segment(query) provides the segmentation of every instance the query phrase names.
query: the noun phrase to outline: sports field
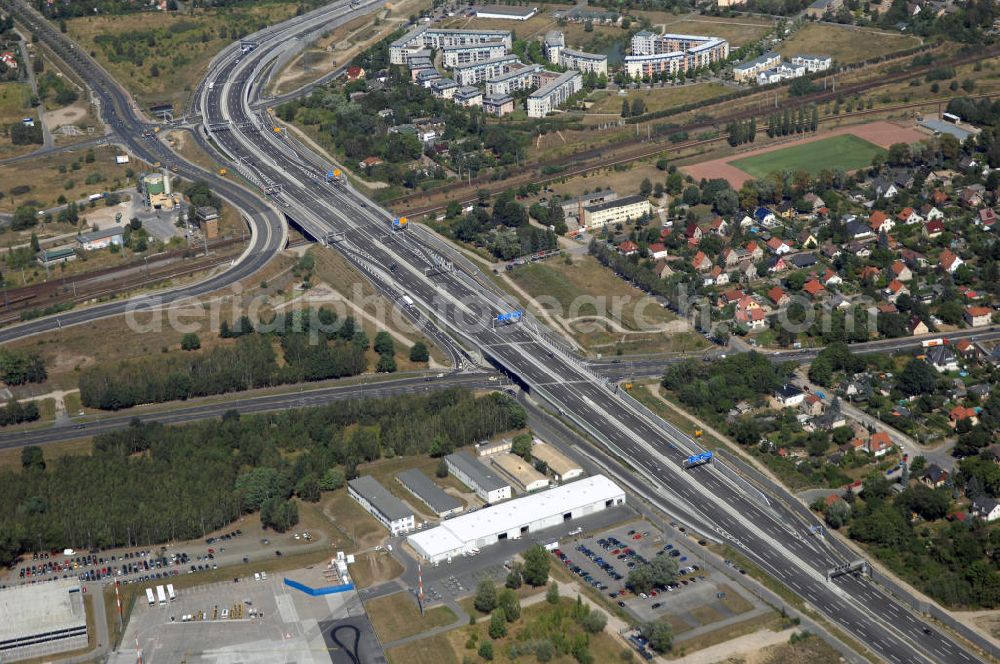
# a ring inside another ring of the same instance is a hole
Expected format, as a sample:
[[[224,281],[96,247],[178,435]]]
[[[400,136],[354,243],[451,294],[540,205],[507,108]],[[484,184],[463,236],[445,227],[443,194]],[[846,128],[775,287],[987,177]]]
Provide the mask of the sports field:
[[[840,169],[850,171],[869,166],[876,155],[887,153],[884,149],[866,140],[851,134],[842,134],[828,138],[727,162],[756,178],[762,178],[775,171],[806,171],[814,175],[825,169]]]

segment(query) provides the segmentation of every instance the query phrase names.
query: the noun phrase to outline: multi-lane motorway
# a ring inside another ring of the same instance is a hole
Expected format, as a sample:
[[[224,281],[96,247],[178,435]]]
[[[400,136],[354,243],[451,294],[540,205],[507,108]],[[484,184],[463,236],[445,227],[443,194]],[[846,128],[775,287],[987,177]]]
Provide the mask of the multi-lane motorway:
[[[496,325],[495,317],[513,307],[477,272],[466,264],[449,264],[449,254],[426,233],[391,231],[391,215],[347,186],[324,181],[324,160],[274,129],[271,119],[255,110],[254,97],[262,87],[260,75],[283,48],[278,37],[273,49],[265,42],[219,66],[211,89],[203,89],[200,112],[217,143],[231,155],[247,155],[255,173],[287,213],[305,232],[337,248],[388,293],[415,299],[422,316],[434,319],[464,343],[478,349],[635,468],[633,488],[675,516],[735,546],[879,657],[894,662],[974,662],[979,660],[946,635],[938,632],[867,580],[848,575],[827,582],[826,571],[850,561],[855,556],[843,545],[809,536],[808,527],[816,524],[788,496],[755,487],[724,464],[685,472],[679,463],[697,448],[695,441],[622,398],[613,386],[594,375],[531,319],[509,325]]]
[[[116,136],[115,140],[140,159],[152,164],[159,163],[173,168],[178,175],[189,180],[202,180],[208,182],[214,192],[240,210],[251,230],[250,244],[239,260],[226,271],[191,286],[73,311],[0,330],[0,342],[123,313],[129,307],[138,309],[162,306],[188,298],[216,291],[259,271],[286,243],[287,227],[281,213],[242,186],[181,159],[168,148],[153,131],[153,125],[144,119],[129,96],[108,73],[83,51],[26,3],[15,0],[0,0],[0,6],[14,15],[18,22],[37,35],[59,57],[88,83],[95,97],[105,123]]]
[[[873,655],[890,662],[976,662],[980,659],[864,578],[846,575],[827,581],[827,571],[851,560],[856,555],[839,542],[811,537],[808,528],[818,523],[790,496],[775,487],[757,486],[725,463],[684,471],[680,462],[697,449],[695,441],[617,393],[615,385],[600,378],[529,317],[508,326],[494,323],[497,315],[515,308],[490,281],[424,230],[391,231],[391,215],[344,184],[325,182],[328,163],[283,133],[275,131],[258,98],[272,63],[326,20],[338,20],[355,12],[346,3],[336,3],[268,30],[247,50],[231,47],[216,60],[198,96],[196,112],[204,119],[203,129],[249,180],[268,192],[273,204],[308,234],[344,253],[385,295],[398,302],[430,329],[441,328],[456,340],[500,366],[633,468],[631,488],[671,515],[736,548],[784,584]],[[135,118],[120,89],[106,80],[103,92],[111,106],[104,109],[118,132],[129,129],[124,117]],[[0,333],[0,340],[44,330],[44,318],[37,328],[25,326]],[[93,310],[79,311],[83,320]],[[184,170],[177,157],[168,158]],[[257,202],[262,214],[272,214]]]

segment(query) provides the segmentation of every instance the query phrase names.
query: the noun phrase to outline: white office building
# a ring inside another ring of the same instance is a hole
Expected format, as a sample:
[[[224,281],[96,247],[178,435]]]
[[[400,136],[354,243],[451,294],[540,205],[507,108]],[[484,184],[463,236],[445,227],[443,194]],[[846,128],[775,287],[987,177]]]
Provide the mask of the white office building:
[[[494,503],[509,499],[512,493],[510,484],[487,467],[465,452],[458,452],[446,456],[445,461],[450,473],[460,481],[474,491],[479,498],[488,503]]]
[[[371,476],[362,476],[348,481],[348,493],[353,498],[367,511],[386,527],[393,536],[399,535],[415,529],[415,520],[413,512],[400,500],[391,494],[376,480]]]
[[[520,538],[615,506],[626,504],[625,492],[604,475],[597,475],[453,518],[436,527],[408,536],[407,542],[422,558],[432,563],[438,563],[501,541]]]
[[[538,118],[544,117],[556,109],[573,95],[580,91],[583,86],[582,74],[576,71],[570,71],[562,74],[550,81],[527,97],[527,113],[529,117]]]

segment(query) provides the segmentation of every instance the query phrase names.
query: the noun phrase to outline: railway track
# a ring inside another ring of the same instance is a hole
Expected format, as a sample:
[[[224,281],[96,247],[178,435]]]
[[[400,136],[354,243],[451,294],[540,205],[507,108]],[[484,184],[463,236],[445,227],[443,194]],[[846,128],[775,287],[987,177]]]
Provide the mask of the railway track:
[[[746,109],[718,117],[709,122],[675,127],[675,131],[697,132],[718,131],[717,135],[711,138],[673,143],[663,139],[646,140],[630,139],[604,149],[594,149],[547,161],[536,163],[533,168],[513,177],[503,180],[503,190],[529,183],[543,184],[567,177],[573,177],[611,166],[623,164],[662,153],[666,150],[683,150],[717,143],[726,139],[729,135],[717,128],[732,121],[745,120],[763,115],[758,109]],[[851,97],[874,88],[920,76],[937,67],[968,64],[1000,54],[999,46],[982,51],[935,61],[929,65],[913,68],[887,75],[877,79],[842,86],[836,91],[824,92],[783,104],[779,110],[796,110],[800,107],[832,101],[839,97]],[[820,117],[821,122],[835,118],[858,117],[924,107],[946,102],[960,94],[940,98]],[[438,196],[453,191],[458,192],[459,202],[464,204],[478,200],[478,190],[487,189],[494,193],[490,186],[496,182],[486,177],[474,180],[471,184],[455,183],[433,191],[432,195]],[[422,215],[445,210],[446,202],[422,206],[397,208],[411,216]],[[387,206],[399,206],[423,197],[427,194],[411,194],[386,201]],[[546,167],[563,169],[550,175],[544,175],[540,172]],[[605,152],[617,152],[609,159],[604,159]],[[668,118],[658,118],[650,121],[662,120],[666,122]],[[978,95],[992,98],[999,95]],[[629,145],[637,146],[630,150]],[[577,166],[565,168],[572,164]]]
[[[42,283],[15,289],[5,289],[0,304],[0,325],[20,321],[23,313],[36,309],[43,309],[69,303],[76,304],[117,295],[170,279],[184,276],[231,262],[233,254],[218,255],[218,251],[241,243],[240,238],[229,238],[209,246],[213,253],[206,257],[184,258],[185,250],[170,252],[156,258],[148,265],[144,262],[134,262],[124,266],[103,269],[80,275],[55,279]]]

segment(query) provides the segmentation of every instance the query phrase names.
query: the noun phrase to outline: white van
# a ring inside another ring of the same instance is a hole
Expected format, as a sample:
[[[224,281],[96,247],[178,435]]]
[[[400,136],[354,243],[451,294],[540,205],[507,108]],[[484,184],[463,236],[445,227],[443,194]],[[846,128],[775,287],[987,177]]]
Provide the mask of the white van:
[[[259,572],[255,572],[254,575],[254,579],[255,581],[259,581],[261,580],[261,576]]]

